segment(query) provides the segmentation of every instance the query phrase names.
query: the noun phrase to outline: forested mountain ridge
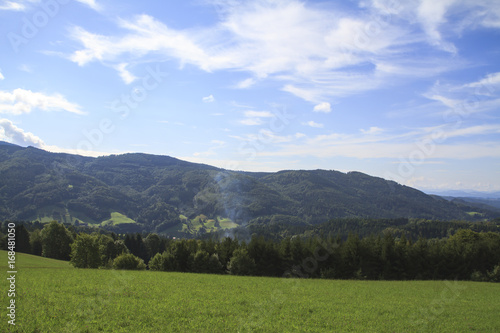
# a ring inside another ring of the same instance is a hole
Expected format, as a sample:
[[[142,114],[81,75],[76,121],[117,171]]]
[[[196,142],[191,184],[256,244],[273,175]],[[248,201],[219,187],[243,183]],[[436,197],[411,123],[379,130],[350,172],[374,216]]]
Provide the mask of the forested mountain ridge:
[[[290,223],[321,223],[333,218],[354,217],[386,218],[465,219],[473,218],[468,212],[479,209],[424,194],[418,190],[389,181],[357,172],[342,173],[337,171],[317,170],[291,170],[272,173],[259,173],[230,171],[207,165],[187,162],[172,157],[135,153],[94,158],[68,154],[52,153],[32,147],[25,148],[5,143],[0,145],[0,220],[36,220],[43,216],[69,223],[77,221],[89,223],[100,223],[110,219],[113,212],[119,213],[144,226],[144,230],[159,232],[180,228],[183,220],[202,216],[213,219],[218,223],[220,218],[226,218],[240,225],[252,221],[265,223],[276,219]],[[490,212],[484,210],[478,212],[489,218]]]

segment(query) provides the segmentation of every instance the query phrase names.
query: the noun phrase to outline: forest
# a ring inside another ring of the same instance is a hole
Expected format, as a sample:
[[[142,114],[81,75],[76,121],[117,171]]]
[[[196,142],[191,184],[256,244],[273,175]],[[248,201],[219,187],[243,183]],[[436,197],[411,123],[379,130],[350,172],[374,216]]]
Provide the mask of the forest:
[[[181,216],[191,219],[204,215],[211,219],[226,218],[238,225],[257,224],[261,221],[278,219],[289,224],[319,224],[334,218],[371,218],[384,219],[411,218],[449,220],[479,221],[500,217],[500,210],[492,206],[462,201],[452,201],[436,196],[428,195],[416,189],[387,180],[358,172],[345,173],[333,170],[285,170],[277,172],[247,172],[226,170],[207,165],[191,163],[166,156],[142,154],[125,154],[94,158],[65,154],[56,154],[31,147],[25,148],[13,145],[0,145],[0,220],[20,220],[49,222],[53,220],[73,224],[82,223],[100,225],[115,233],[135,232],[156,233],[160,234],[168,232],[184,233],[183,238],[194,234],[182,231],[183,223]],[[115,213],[123,215],[136,223],[102,226]]]
[[[277,240],[254,234],[249,239],[241,240],[236,237],[225,237],[215,234],[203,239],[172,239],[153,234],[116,234],[64,225],[55,221],[48,224],[18,223],[16,227],[16,251],[57,259],[68,260],[77,268],[132,269],[220,274],[306,278],[387,280],[432,280],[449,279],[500,282],[500,233],[491,231],[474,231],[470,229],[456,229],[443,238],[426,238],[422,236],[415,239],[405,233],[396,234],[388,231],[360,236],[351,232],[345,238],[340,234],[318,234],[307,237],[293,236]],[[6,249],[6,222],[3,223],[0,238],[0,248]]]

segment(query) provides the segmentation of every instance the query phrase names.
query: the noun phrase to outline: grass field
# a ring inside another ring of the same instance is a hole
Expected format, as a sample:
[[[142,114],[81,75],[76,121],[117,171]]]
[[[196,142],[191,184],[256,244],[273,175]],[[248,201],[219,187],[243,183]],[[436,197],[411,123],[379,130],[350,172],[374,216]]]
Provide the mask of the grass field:
[[[111,215],[111,219],[102,222],[100,226],[106,226],[124,224],[133,224],[137,222],[120,213],[116,212],[112,212]]]
[[[421,281],[376,281],[307,280],[207,275],[140,271],[86,270],[72,268],[68,263],[17,253],[16,300],[16,327],[10,327],[4,314],[0,328],[1,332],[470,332],[500,332],[500,284],[467,282]],[[7,256],[5,251],[0,251],[1,266],[7,276]],[[3,310],[8,304],[7,292],[2,292],[1,300]],[[3,279],[3,290],[8,290],[7,280]]]
[[[215,219],[210,219],[204,215],[199,215],[192,219],[188,219],[185,215],[180,215],[179,217],[182,222],[182,226],[177,226],[169,230],[169,232],[176,231],[193,234],[197,232],[203,227],[206,232],[215,232],[219,230],[223,230],[235,228],[239,226],[228,218],[217,217],[219,223],[219,227],[215,227]]]

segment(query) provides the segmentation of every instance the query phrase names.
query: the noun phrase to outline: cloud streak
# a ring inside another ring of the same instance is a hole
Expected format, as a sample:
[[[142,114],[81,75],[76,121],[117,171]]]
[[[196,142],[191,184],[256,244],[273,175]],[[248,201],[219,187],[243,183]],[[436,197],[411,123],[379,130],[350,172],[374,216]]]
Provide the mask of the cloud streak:
[[[70,102],[63,96],[59,94],[48,95],[41,93],[18,88],[11,92],[5,91],[0,91],[0,113],[17,115],[29,113],[35,109],[39,109],[45,111],[65,111],[81,115],[85,114],[77,104]]]
[[[412,152],[419,150],[424,143],[429,151],[425,156],[425,160],[448,159],[455,159],[459,160],[489,157],[500,158],[500,151],[496,142],[489,140],[486,136],[500,134],[500,125],[482,125],[458,128],[448,124],[439,126],[421,128],[400,134],[376,127],[372,127],[367,130],[361,130],[359,134],[334,133],[318,135],[299,143],[294,142],[291,137],[277,143],[283,143],[276,149],[259,153],[261,157],[272,156],[286,157],[309,156],[320,158],[345,157],[364,159],[378,159],[382,158],[397,159],[403,158]],[[449,139],[464,138],[474,136],[478,139],[474,144],[457,141],[453,142]]]
[[[11,11],[24,11],[26,8],[26,6],[22,3],[18,1],[2,1],[0,4],[0,10]]]
[[[282,90],[318,105],[334,97],[342,97],[391,85],[399,77],[414,77],[431,76],[464,65],[456,61],[451,64],[447,56],[434,53],[420,59],[407,60],[409,50],[421,48],[423,43],[427,43],[439,50],[456,53],[455,47],[443,38],[442,29],[449,30],[448,13],[452,11],[458,0],[431,1],[427,0],[396,4],[392,1],[374,0],[366,6],[368,10],[356,16],[335,7],[318,8],[313,5],[293,0],[281,1],[260,0],[248,2],[236,1],[218,2],[221,15],[217,23],[203,29],[173,29],[151,15],[141,15],[128,19],[118,19],[118,25],[125,34],[106,36],[90,32],[80,27],[75,27],[70,36],[83,46],[67,57],[81,66],[94,61],[119,64],[131,61],[148,61],[150,57],[162,56],[164,60],[177,59],[181,65],[191,64],[207,72],[222,70],[236,70],[249,73],[253,76],[236,84],[235,88],[248,89],[261,80],[272,80],[282,84]],[[500,10],[500,5],[484,0],[476,4],[471,1],[465,1],[466,7],[477,16],[481,9],[492,7],[494,13]],[[496,14],[490,14],[482,16],[482,24],[487,25]],[[417,20],[423,29],[416,31],[413,24]]]

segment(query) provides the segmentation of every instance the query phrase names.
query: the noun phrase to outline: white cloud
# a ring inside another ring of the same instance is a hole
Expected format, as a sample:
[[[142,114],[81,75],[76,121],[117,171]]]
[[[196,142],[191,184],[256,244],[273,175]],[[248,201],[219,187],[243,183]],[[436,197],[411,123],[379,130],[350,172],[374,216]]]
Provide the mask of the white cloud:
[[[264,124],[264,120],[260,118],[268,118],[275,117],[272,112],[266,111],[257,111],[249,110],[244,112],[244,114],[245,118],[239,121],[241,124],[251,126],[260,125]]]
[[[261,125],[265,122],[262,119],[258,118],[246,118],[239,121],[241,124],[251,126]]]
[[[309,121],[302,124],[308,126],[315,128],[323,128],[324,126],[323,124],[314,122],[315,121]]]
[[[190,63],[198,66],[204,70],[209,71],[217,67],[217,63],[223,60],[216,57],[211,57],[182,31],[177,31],[169,28],[165,25],[152,17],[147,15],[141,15],[130,21],[119,20],[119,26],[130,32],[127,35],[118,37],[100,35],[91,33],[80,27],[73,28],[71,32],[71,36],[82,44],[84,48],[75,52],[69,56],[69,59],[77,63],[81,66],[93,61],[116,61],[117,58],[122,57],[127,54],[131,57],[136,59],[140,59],[151,53],[160,53],[170,57],[174,57],[180,60],[184,63]]]
[[[295,0],[283,1],[262,0],[249,2],[238,2],[233,6],[229,2],[222,4],[224,14],[218,24],[204,29],[178,30],[173,29],[149,15],[141,15],[129,20],[121,19],[118,24],[127,32],[123,35],[107,36],[92,33],[78,27],[72,30],[72,37],[84,46],[68,57],[80,65],[93,61],[114,62],[127,57],[147,61],[149,55],[159,54],[168,59],[174,58],[180,60],[181,64],[192,64],[206,71],[234,69],[251,73],[253,77],[239,82],[235,88],[249,88],[258,80],[271,79],[285,82],[283,90],[294,93],[293,87],[297,88],[301,85],[312,85],[310,89],[325,86],[318,95],[352,93],[380,84],[358,84],[368,80],[360,80],[351,72],[340,72],[341,68],[375,61],[374,56],[389,53],[388,47],[408,44],[407,31],[400,27],[384,26],[378,35],[362,43],[357,38],[364,30],[370,17],[353,18],[339,11],[320,9]],[[311,96],[310,101],[318,99]]]
[[[135,76],[129,71],[125,68],[129,65],[125,63],[121,63],[117,65],[116,64],[115,68],[118,72],[123,81],[127,84],[129,84],[136,80],[138,78]]]
[[[257,81],[253,78],[249,78],[247,79],[246,79],[237,83],[235,87],[235,88],[240,89],[245,89],[250,87],[254,85]]]
[[[46,144],[42,139],[30,132],[28,132],[14,125],[13,122],[4,118],[0,120],[0,141],[5,141],[22,146],[31,146],[52,152],[59,153],[75,154],[79,155],[95,157],[111,155],[112,154],[127,153],[126,151],[118,152],[119,151],[113,152],[91,151],[76,149],[70,149]]]
[[[45,144],[41,139],[30,132],[26,132],[12,123],[9,119],[0,119],[0,141],[7,141],[14,144],[25,146],[33,146],[39,148],[44,148]]]
[[[500,150],[497,143],[488,139],[485,135],[500,135],[500,125],[482,125],[459,128],[449,124],[439,126],[417,129],[413,131],[399,134],[388,132],[377,127],[372,127],[368,130],[361,130],[359,134],[332,133],[318,135],[307,139],[300,143],[294,143],[287,141],[283,141],[279,148],[271,151],[264,151],[259,154],[263,156],[287,157],[312,156],[320,158],[339,157],[346,157],[363,159],[368,158],[389,158],[398,159],[411,156],[424,158],[417,163],[435,163],[437,159],[470,159],[486,157],[500,158]],[[475,136],[475,144],[467,143],[455,139],[467,136]]]
[[[206,97],[203,97],[202,100],[204,103],[211,103],[215,101],[215,99],[213,95],[212,94]]]
[[[444,50],[455,54],[457,51],[456,47],[451,43],[443,41],[439,28],[446,20],[446,11],[458,0],[442,0],[438,1],[432,0],[421,0],[419,7],[418,5],[417,13],[418,19],[422,25],[432,44],[436,45]]]
[[[386,17],[390,16],[399,20],[403,20],[411,24],[418,23],[422,28],[428,43],[442,50],[453,53],[457,52],[456,46],[446,40],[446,36],[461,34],[464,29],[474,29],[480,26],[491,28],[500,28],[500,2],[493,0],[442,0],[438,1],[432,0],[402,1],[386,0],[371,0],[367,6],[372,8],[382,17]]]
[[[466,87],[477,88],[484,88],[485,90],[489,90],[491,93],[496,90],[491,86],[500,84],[500,72],[489,74],[482,79],[478,81],[467,84]],[[476,92],[480,92],[480,90],[476,90]]]
[[[1,72],[0,73],[0,80],[4,80],[5,78]]]
[[[500,134],[500,125],[479,125],[461,128],[449,128],[445,125],[446,126],[440,126],[433,128],[431,128],[434,133],[438,133],[442,138],[447,139],[458,137],[477,135]]]
[[[272,113],[268,111],[244,111],[245,117],[258,117],[267,118],[274,117],[273,113]]]
[[[313,111],[316,112],[322,112],[327,113],[331,112],[331,104],[327,102],[323,102],[323,103],[318,104],[314,107]]]
[[[500,107],[500,73],[491,73],[476,81],[459,85],[455,84],[436,82],[423,96],[431,100],[439,102],[439,105],[446,107],[442,114],[445,119],[458,118],[463,120],[472,114],[479,113],[496,112]]]
[[[29,5],[31,4],[39,5],[43,0],[16,0],[8,1],[10,0],[5,0],[0,2],[0,10],[21,11],[25,11],[32,7]],[[97,11],[99,11],[103,8],[94,0],[76,0],[76,1],[88,6]],[[60,5],[66,4],[68,1],[58,1]]]
[[[431,95],[426,97],[432,100],[438,101],[449,108],[454,108],[462,102],[459,100],[455,100],[444,96],[438,95]]]
[[[19,69],[19,70],[23,71],[27,73],[32,73],[32,69],[29,65],[25,64],[23,64],[18,67]]]
[[[102,10],[101,4],[100,6],[95,0],[75,0],[77,1],[88,6],[92,9],[96,11],[98,11]]]
[[[63,96],[59,94],[47,95],[38,92],[34,92],[18,88],[11,92],[4,91],[0,91],[0,113],[5,113],[17,115],[25,113],[29,113],[34,109],[40,109],[44,111],[66,111],[81,115],[85,114],[79,105],[70,102]]]
[[[16,1],[2,1],[0,4],[0,10],[20,11],[24,11],[26,8],[26,7],[23,3]]]
[[[72,36],[82,47],[67,57],[81,66],[93,61],[116,65],[126,62],[142,62],[177,59],[181,65],[190,64],[208,72],[223,70],[233,70],[248,73],[251,77],[235,84],[235,88],[243,89],[252,87],[258,80],[272,80],[281,84],[282,90],[315,104],[323,103],[333,97],[342,97],[397,84],[397,79],[406,80],[413,78],[430,77],[466,65],[458,59],[450,60],[450,54],[431,52],[420,53],[419,59],[408,55],[424,46],[453,53],[458,51],[448,40],[449,35],[458,36],[463,29],[479,26],[500,26],[500,2],[493,0],[426,0],[410,1],[376,0],[359,2],[361,6],[368,9],[354,13],[332,5],[318,6],[313,3],[295,0],[221,1],[213,0],[219,11],[219,21],[210,26],[182,30],[171,28],[156,18],[146,14],[127,19],[118,19],[118,25],[124,32],[114,35],[103,35],[87,31],[79,27],[72,29]]]
[[[367,130],[362,129],[360,130],[363,134],[372,135],[379,134],[383,132],[384,130],[378,127],[371,127]]]
[[[251,142],[255,142],[261,145],[271,147],[275,144],[287,143],[293,141],[294,139],[298,139],[302,137],[302,134],[298,133],[295,135],[279,135],[273,131],[269,129],[263,129],[258,130],[258,133],[252,134],[247,134],[243,136],[229,136],[236,139],[240,141]]]

